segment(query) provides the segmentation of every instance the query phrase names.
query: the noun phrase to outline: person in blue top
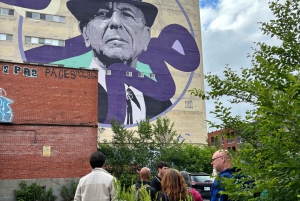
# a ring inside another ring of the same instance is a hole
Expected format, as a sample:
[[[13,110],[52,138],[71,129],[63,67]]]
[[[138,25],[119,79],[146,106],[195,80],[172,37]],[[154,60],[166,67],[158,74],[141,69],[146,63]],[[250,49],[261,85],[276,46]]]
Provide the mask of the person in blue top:
[[[232,178],[233,174],[235,171],[235,170],[232,166],[230,159],[231,158],[229,153],[228,150],[217,150],[213,155],[211,160],[211,164],[216,171],[220,178],[224,177],[231,178]],[[228,196],[223,194],[220,194],[220,191],[225,191],[225,189],[221,187],[219,182],[217,178],[212,185],[211,194],[211,201],[226,201],[228,200]]]

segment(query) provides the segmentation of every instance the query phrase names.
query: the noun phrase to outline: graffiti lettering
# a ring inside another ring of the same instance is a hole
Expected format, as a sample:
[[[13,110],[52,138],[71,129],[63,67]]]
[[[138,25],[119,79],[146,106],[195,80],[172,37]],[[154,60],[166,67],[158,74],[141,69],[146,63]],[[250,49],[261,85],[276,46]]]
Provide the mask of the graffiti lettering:
[[[9,66],[8,65],[4,65],[2,68],[2,72],[6,74],[10,73],[9,72]]]
[[[37,77],[37,70],[36,69],[32,69],[24,67],[23,71],[23,75],[27,77]]]
[[[92,71],[74,70],[60,69],[50,68],[46,68],[45,75],[46,76],[53,77],[61,79],[76,79],[77,75],[79,77],[87,78],[88,79],[92,79],[97,78],[97,73],[96,71]]]
[[[25,67],[23,69],[23,76],[27,77],[31,77],[36,78],[38,75],[38,71],[36,69],[32,69]],[[13,72],[15,75],[19,75],[20,72],[22,72],[22,67],[15,65],[13,71]],[[7,74],[9,73],[9,66],[3,66],[3,72]]]
[[[20,71],[21,73],[21,67],[20,66],[16,66],[15,64],[14,69],[14,74],[18,75],[19,73]]]
[[[9,105],[9,104],[13,103],[13,101],[5,97],[3,97],[7,94],[6,93],[4,89],[0,88],[0,122],[12,122],[13,115],[12,110]],[[2,92],[3,94],[4,96],[2,96]]]
[[[35,69],[31,69],[31,73],[32,77],[37,77],[38,73],[39,72]]]

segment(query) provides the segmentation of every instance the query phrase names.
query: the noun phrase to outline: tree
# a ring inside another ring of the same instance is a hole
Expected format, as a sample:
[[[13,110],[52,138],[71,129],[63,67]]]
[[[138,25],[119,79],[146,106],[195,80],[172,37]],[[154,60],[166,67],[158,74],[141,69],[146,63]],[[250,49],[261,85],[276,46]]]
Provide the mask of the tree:
[[[189,143],[184,142],[177,145],[178,146],[173,146],[163,149],[160,158],[160,160],[164,161],[168,161],[172,167],[177,169],[180,171],[184,170],[188,172],[201,172],[212,173],[211,158],[213,154],[217,149],[214,147],[210,147],[206,145],[202,145],[200,146]]]
[[[300,76],[299,72],[300,50],[300,15],[299,0],[287,0],[283,3],[277,0],[269,1],[269,7],[274,15],[275,19],[267,23],[261,23],[261,27],[262,33],[271,37],[276,37],[282,44],[274,46],[259,42],[253,54],[249,56],[253,65],[249,68],[242,68],[240,73],[235,72],[227,66],[223,72],[225,77],[222,79],[218,76],[209,74],[204,77],[211,87],[211,91],[205,92],[195,89],[191,90],[191,93],[204,99],[215,99],[215,109],[212,113],[223,122],[219,125],[214,125],[210,122],[211,126],[215,126],[219,128],[232,129],[248,143],[244,148],[240,150],[234,161],[234,165],[238,167],[244,173],[248,175],[246,179],[254,179],[256,185],[250,189],[243,188],[244,180],[237,183],[227,181],[226,192],[230,197],[236,200],[248,200],[252,197],[254,192],[267,192],[264,200],[297,200],[300,193],[300,122]],[[230,104],[235,104],[243,102],[252,104],[253,108],[247,111],[245,119],[232,115],[229,107],[225,107],[218,99],[224,96],[228,96]],[[254,198],[260,201],[261,198]]]
[[[200,147],[196,145],[188,144],[184,142],[177,142],[178,133],[173,128],[174,123],[171,123],[168,118],[158,118],[155,123],[151,124],[148,118],[138,123],[138,129],[135,131],[126,129],[122,123],[114,120],[111,121],[112,129],[114,134],[112,140],[99,143],[99,150],[107,156],[106,169],[116,177],[127,189],[138,176],[136,170],[145,166],[151,169],[152,174],[156,174],[156,163],[159,161],[165,161],[169,163],[170,167],[176,168],[179,170],[185,170],[193,172],[197,172],[202,171],[210,173],[213,171],[210,162],[211,157],[215,149],[205,146]]]
[[[106,140],[102,143],[99,144],[99,150],[107,156],[106,167],[108,171],[113,173],[121,182],[121,183],[127,187],[131,185],[138,176],[136,170],[146,166],[153,170],[152,172],[155,173],[155,167],[156,163],[163,152],[162,150],[168,147],[176,146],[178,143],[176,140],[177,132],[173,130],[173,123],[171,124],[169,118],[158,118],[154,124],[150,123],[149,118],[138,123],[138,129],[135,131],[129,130],[120,122],[113,119],[111,120],[112,130],[114,134],[113,138],[110,142]]]

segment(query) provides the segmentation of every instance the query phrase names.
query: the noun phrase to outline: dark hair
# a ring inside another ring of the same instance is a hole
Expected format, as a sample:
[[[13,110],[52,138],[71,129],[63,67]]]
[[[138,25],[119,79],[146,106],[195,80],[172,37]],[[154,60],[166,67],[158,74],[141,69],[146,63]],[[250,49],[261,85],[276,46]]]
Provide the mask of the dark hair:
[[[96,168],[102,168],[106,160],[106,156],[102,153],[99,151],[97,151],[93,153],[90,158],[90,164],[93,169]]]
[[[156,165],[157,170],[163,168],[164,167],[168,167],[168,163],[163,161],[159,161]]]

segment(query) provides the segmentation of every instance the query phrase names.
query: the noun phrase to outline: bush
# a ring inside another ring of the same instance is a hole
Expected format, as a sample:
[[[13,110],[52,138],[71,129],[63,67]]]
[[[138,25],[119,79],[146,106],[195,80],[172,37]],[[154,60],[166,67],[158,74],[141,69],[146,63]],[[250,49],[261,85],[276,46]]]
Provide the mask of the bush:
[[[62,189],[60,194],[64,201],[72,201],[74,198],[76,190],[78,183],[79,182],[75,182],[73,179],[70,183],[70,186],[68,187],[64,185],[63,187],[62,185]]]
[[[105,169],[118,179],[125,188],[127,188],[138,179],[138,175],[136,171],[144,167],[150,168],[153,176],[157,173],[156,164],[159,161],[165,161],[169,163],[169,167],[175,168],[179,170],[186,170],[192,172],[203,172],[212,173],[212,167],[210,163],[211,157],[216,150],[217,149],[206,146],[198,146],[183,142],[178,142],[177,138],[178,136],[177,132],[173,129],[174,123],[171,123],[168,118],[158,118],[155,123],[151,124],[149,119],[139,122],[137,130],[129,130],[120,122],[113,120],[111,122],[113,134],[113,138],[111,141],[105,140],[99,144],[99,150],[106,155]]]
[[[45,186],[40,186],[35,183],[33,183],[29,186],[27,186],[27,184],[23,179],[19,184],[19,185],[21,189],[19,190],[14,190],[14,194],[17,201],[27,201],[31,200],[38,201],[55,201],[57,197],[53,195],[53,189],[51,188],[48,190],[45,189]]]

